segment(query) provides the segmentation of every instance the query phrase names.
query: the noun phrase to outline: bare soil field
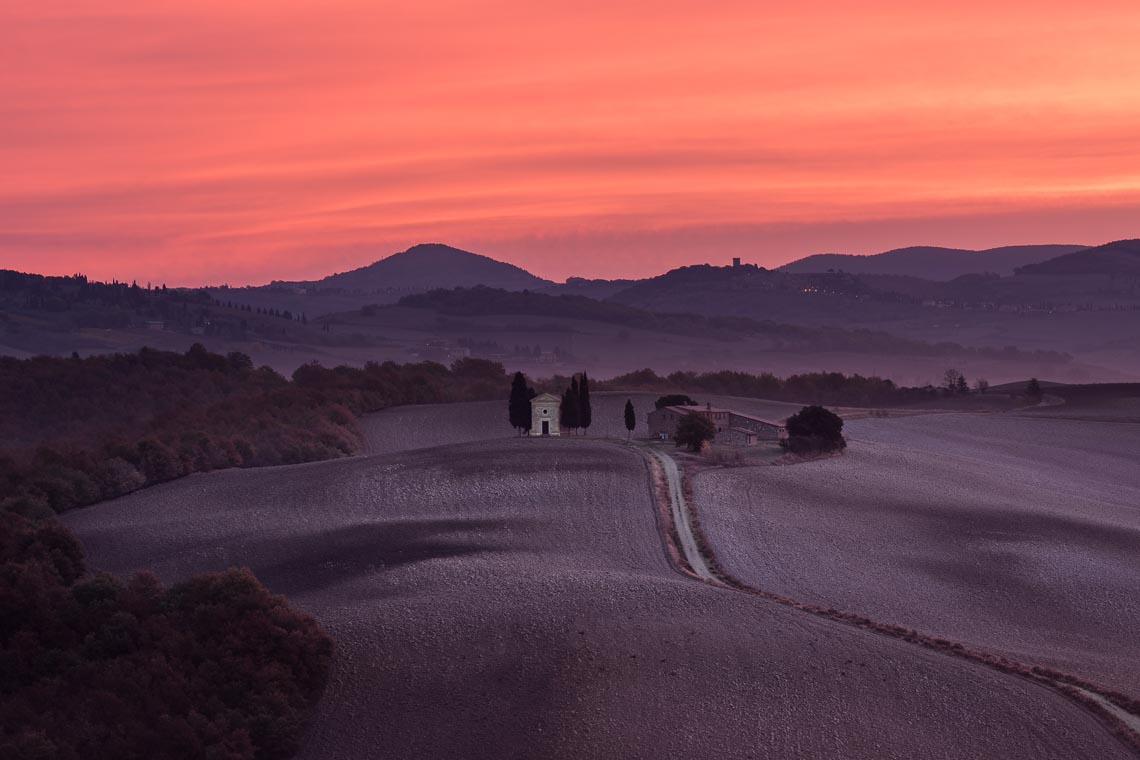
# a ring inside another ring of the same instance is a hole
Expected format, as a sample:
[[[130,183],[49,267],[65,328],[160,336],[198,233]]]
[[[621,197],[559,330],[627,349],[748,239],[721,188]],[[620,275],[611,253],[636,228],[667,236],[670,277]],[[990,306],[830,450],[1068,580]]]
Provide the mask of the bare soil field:
[[[1037,665],[1050,666],[1137,696],[1140,688],[1140,528],[1140,426],[1033,419],[1003,415],[938,415],[922,417],[859,420],[848,423],[850,446],[844,456],[792,466],[709,471],[695,477],[694,492],[702,523],[724,569],[751,585],[808,602],[865,615],[880,622],[901,625]]]
[[[455,443],[465,443],[516,437],[508,421],[506,399],[502,401],[396,407],[367,417],[362,422],[367,454],[375,454],[411,450]],[[626,439],[627,433],[624,423],[624,407],[627,399],[633,400],[638,420],[633,437],[646,436],[646,415],[654,409],[654,401],[662,394],[637,392],[599,392],[591,395],[593,419],[587,434],[591,437]],[[723,396],[707,396],[697,394],[696,401],[732,408],[766,418],[783,418],[798,411],[802,405],[771,401]]]
[[[1026,408],[1019,413],[1034,417],[1091,421],[1140,423],[1140,384],[1107,384],[1084,386],[1064,386],[1049,390],[1049,394],[1056,394],[1061,403]]]
[[[693,581],[673,571],[662,548],[644,462],[635,452],[610,443],[571,439],[492,441],[278,468],[224,471],[190,477],[64,516],[85,545],[93,568],[121,573],[150,566],[166,581],[234,564],[250,566],[267,585],[317,617],[338,642],[334,671],[301,754],[301,758],[644,758],[696,756],[734,758],[1124,758],[1132,756],[1088,711],[1045,688],[901,642],[814,618],[761,599]]]

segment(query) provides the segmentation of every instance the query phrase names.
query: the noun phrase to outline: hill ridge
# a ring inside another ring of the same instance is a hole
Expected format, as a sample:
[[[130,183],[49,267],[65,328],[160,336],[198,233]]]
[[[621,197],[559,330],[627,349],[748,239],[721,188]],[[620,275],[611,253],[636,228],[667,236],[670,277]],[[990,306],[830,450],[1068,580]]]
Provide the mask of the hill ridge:
[[[967,249],[936,246],[909,246],[872,254],[821,253],[801,258],[778,267],[780,271],[796,274],[825,272],[831,269],[840,269],[851,274],[880,274],[918,277],[923,279],[948,281],[964,275],[990,272],[1001,275],[1011,275],[1020,267],[1085,250],[1087,246],[1071,244],[1043,244],[1003,246],[985,249]]]

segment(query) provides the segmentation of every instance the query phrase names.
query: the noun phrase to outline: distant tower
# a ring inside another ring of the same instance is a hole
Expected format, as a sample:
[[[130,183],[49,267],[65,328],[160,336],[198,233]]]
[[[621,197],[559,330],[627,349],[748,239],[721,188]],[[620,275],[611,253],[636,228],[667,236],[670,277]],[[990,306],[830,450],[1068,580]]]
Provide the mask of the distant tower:
[[[741,264],[741,258],[739,257],[733,257],[732,262],[732,266],[735,268],[740,266]]]

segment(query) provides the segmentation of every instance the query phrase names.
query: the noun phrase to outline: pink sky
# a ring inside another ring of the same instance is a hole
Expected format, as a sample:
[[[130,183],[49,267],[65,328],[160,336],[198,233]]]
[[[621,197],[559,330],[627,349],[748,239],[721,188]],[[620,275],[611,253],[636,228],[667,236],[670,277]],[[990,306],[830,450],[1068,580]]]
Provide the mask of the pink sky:
[[[642,276],[687,263],[724,261],[734,255],[768,266],[822,250],[863,253],[913,244],[983,247],[1019,243],[1099,243],[1140,233],[1140,4],[1129,2],[730,2],[465,2],[229,0],[110,2],[40,0],[0,4],[0,268],[191,284],[309,278],[359,266],[418,242],[445,242],[516,263],[542,276]]]

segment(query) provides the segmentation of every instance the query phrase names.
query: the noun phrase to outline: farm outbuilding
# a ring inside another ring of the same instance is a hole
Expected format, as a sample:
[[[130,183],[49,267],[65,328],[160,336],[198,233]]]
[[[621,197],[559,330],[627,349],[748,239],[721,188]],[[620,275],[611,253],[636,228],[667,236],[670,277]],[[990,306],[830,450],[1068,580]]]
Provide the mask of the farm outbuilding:
[[[542,393],[531,400],[532,416],[532,426],[529,435],[536,436],[560,436],[559,415],[561,401],[559,397],[549,393]]]
[[[650,435],[655,438],[668,439],[674,435],[678,422],[687,414],[695,413],[710,419],[714,424],[719,442],[732,445],[751,446],[763,440],[771,441],[780,440],[786,437],[786,430],[782,421],[764,419],[729,409],[717,408],[709,404],[703,406],[667,406],[650,412],[647,416],[647,423]]]

